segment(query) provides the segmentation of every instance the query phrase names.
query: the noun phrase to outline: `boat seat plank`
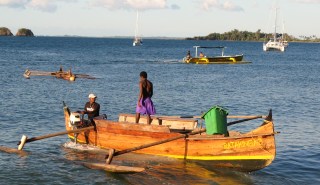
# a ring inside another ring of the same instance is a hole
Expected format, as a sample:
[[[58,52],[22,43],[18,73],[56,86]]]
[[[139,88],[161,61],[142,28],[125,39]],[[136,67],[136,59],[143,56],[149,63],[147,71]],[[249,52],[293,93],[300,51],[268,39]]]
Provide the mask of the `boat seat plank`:
[[[95,119],[95,123],[97,127],[101,128],[105,128],[107,130],[124,130],[148,132],[157,132],[166,133],[170,133],[170,130],[168,126],[162,125],[144,125],[131,123],[125,122],[115,122],[107,120]]]
[[[198,121],[197,119],[189,118],[173,118],[162,116],[151,116],[152,120],[153,120],[151,124],[152,125],[158,125],[167,126],[171,129],[190,130],[192,130],[197,127]],[[124,122],[135,123],[135,115],[133,114],[119,114],[119,122]],[[139,122],[141,124],[147,124],[147,117],[145,116],[141,116]]]

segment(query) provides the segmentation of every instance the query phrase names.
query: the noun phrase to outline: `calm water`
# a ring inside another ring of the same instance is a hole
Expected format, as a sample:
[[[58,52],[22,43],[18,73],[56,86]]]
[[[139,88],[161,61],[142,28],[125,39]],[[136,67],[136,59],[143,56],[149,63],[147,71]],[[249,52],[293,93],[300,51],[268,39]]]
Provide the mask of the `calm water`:
[[[145,40],[144,47],[132,47],[131,39],[71,38],[10,38],[0,37],[0,95],[1,99],[0,122],[1,127],[0,136],[1,146],[16,147],[16,142],[20,140],[22,133],[30,137],[64,130],[64,122],[62,108],[63,100],[74,110],[83,107],[89,93],[93,92],[98,95],[98,101],[102,107],[101,112],[108,114],[111,119],[116,119],[119,113],[134,113],[138,90],[139,71],[146,70],[155,87],[154,100],[158,114],[175,115],[198,115],[212,106],[218,104],[226,107],[232,115],[249,114],[265,114],[272,107],[277,131],[282,133],[276,136],[277,156],[272,165],[260,171],[249,174],[218,169],[206,169],[196,164],[163,158],[155,158],[148,160],[144,157],[133,155],[119,157],[114,163],[123,164],[129,163],[147,167],[147,172],[135,174],[114,174],[96,170],[91,170],[71,162],[76,160],[103,161],[103,155],[62,147],[68,140],[66,136],[58,137],[26,144],[25,150],[32,153],[28,156],[0,153],[0,184],[7,184],[167,184],[320,184],[320,128],[319,124],[320,88],[319,74],[320,70],[320,44],[291,43],[286,53],[272,52],[266,53],[262,51],[262,43],[248,42],[228,42],[165,40]],[[194,45],[222,45],[227,46],[226,54],[245,54],[245,60],[253,62],[247,65],[186,65],[179,62],[186,53]],[[99,79],[94,80],[78,79],[73,83],[49,77],[32,77],[29,81],[22,76],[24,69],[52,71],[57,71],[61,64],[66,68],[72,67],[73,72],[91,74]],[[259,122],[249,122],[233,126],[229,129],[249,130],[259,125]]]

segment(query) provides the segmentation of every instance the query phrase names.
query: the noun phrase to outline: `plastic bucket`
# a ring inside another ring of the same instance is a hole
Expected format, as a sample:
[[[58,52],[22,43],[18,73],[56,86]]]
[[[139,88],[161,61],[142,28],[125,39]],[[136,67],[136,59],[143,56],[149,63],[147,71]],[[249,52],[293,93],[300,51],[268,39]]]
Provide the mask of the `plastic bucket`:
[[[226,136],[228,136],[227,123],[227,118],[228,112],[227,110],[223,108],[218,106],[214,106],[201,117],[205,119],[206,131],[206,132],[208,135],[219,134],[223,134]]]

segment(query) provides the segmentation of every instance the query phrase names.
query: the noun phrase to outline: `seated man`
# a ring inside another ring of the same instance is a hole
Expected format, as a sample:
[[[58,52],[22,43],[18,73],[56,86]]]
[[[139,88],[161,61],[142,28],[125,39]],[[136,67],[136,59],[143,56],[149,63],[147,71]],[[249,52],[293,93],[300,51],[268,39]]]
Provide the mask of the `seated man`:
[[[86,114],[88,115],[89,123],[91,122],[91,123],[93,122],[93,118],[99,116],[100,109],[100,105],[99,104],[95,102],[97,97],[97,96],[93,94],[89,94],[88,99],[89,97],[89,102],[88,102],[85,104],[84,111],[79,112],[82,114]]]
[[[201,58],[205,57],[203,53],[201,52],[200,51],[199,57]]]
[[[192,58],[191,53],[190,55],[190,51],[188,51],[187,54],[186,59],[189,60]]]

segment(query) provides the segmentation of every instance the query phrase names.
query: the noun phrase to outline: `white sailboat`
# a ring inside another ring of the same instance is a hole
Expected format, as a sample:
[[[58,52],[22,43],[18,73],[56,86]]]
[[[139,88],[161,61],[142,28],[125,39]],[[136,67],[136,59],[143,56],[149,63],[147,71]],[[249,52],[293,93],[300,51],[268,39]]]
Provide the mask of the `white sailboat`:
[[[282,36],[278,38],[277,35],[277,8],[275,11],[275,20],[274,29],[273,38],[270,39],[267,43],[263,43],[263,50],[265,51],[276,50],[284,52],[286,47],[288,46],[288,42],[284,40],[284,35],[282,32]]]
[[[142,38],[138,36],[139,29],[138,25],[139,17],[139,13],[137,10],[136,21],[135,32],[135,36],[133,42],[133,46],[141,46],[142,44]]]

